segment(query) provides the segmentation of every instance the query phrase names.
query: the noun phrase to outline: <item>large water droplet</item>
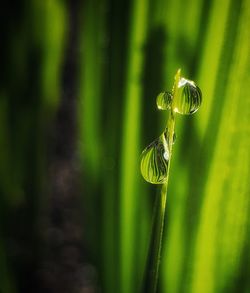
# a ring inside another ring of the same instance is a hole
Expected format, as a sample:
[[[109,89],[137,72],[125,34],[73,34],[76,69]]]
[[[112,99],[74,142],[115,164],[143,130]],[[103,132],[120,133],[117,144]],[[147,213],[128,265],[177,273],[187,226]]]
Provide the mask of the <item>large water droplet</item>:
[[[181,114],[188,115],[195,113],[199,108],[201,104],[202,100],[202,96],[201,91],[199,88],[193,81],[185,79],[186,78],[181,78],[178,83],[178,86],[176,90],[176,95],[174,99],[174,103],[173,108],[174,111]]]
[[[145,180],[153,184],[163,184],[167,179],[167,172],[169,160],[169,142],[168,135],[166,130],[159,138],[154,141],[147,147],[145,149],[142,153],[141,162],[141,173]]]
[[[171,108],[172,98],[172,93],[167,91],[165,92],[163,92],[158,95],[156,99],[156,103],[159,110],[167,110]]]

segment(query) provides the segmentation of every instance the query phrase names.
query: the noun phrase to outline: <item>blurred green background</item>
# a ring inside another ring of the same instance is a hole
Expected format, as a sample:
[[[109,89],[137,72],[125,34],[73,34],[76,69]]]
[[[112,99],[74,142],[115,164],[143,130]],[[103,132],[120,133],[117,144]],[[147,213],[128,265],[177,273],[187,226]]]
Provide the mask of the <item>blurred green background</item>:
[[[159,92],[171,89],[175,72],[180,67],[185,78],[195,80],[203,92],[203,105],[194,116],[177,116],[176,139],[171,166],[162,260],[160,270],[159,293],[250,293],[250,235],[249,202],[250,98],[249,94],[250,76],[250,0],[192,0],[188,1],[172,0],[40,0],[20,1],[4,1],[1,11],[0,128],[0,292],[7,293],[26,292],[105,292],[126,293],[139,292],[144,272],[150,236],[153,203],[159,188],[143,181],[139,168],[141,151],[164,130],[167,113],[156,111],[155,98]]]

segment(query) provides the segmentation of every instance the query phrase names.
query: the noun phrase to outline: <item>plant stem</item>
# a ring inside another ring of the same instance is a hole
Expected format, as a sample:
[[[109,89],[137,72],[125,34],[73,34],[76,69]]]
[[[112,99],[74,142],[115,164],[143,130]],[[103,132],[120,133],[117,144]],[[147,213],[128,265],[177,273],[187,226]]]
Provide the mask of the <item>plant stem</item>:
[[[157,289],[158,280],[159,276],[159,269],[161,258],[162,242],[164,227],[165,216],[167,195],[167,190],[168,186],[170,165],[172,153],[172,149],[174,133],[175,121],[174,103],[177,90],[178,83],[180,79],[180,68],[175,75],[175,81],[173,89],[173,99],[167,123],[167,127],[166,129],[168,138],[169,150],[169,160],[167,170],[167,176],[166,180],[162,186],[161,193],[157,196],[154,209],[153,227],[152,229],[151,240],[147,264],[145,277],[142,292],[149,293],[155,293]]]

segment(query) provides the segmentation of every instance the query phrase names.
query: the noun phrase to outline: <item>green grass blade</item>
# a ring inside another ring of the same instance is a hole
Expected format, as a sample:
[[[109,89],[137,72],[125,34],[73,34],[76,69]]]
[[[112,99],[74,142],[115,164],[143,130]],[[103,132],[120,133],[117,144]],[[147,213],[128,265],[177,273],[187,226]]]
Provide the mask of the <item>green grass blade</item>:
[[[136,254],[134,254],[134,248],[136,244],[135,231],[133,222],[136,217],[136,210],[138,191],[139,193],[138,183],[140,179],[139,169],[140,141],[140,123],[141,115],[140,111],[141,107],[142,84],[141,83],[143,59],[143,46],[145,45],[146,31],[146,21],[148,4],[148,0],[138,0],[132,1],[131,14],[131,21],[129,29],[129,36],[128,59],[125,98],[122,137],[121,169],[120,194],[120,230],[121,236],[120,241],[121,270],[120,293],[134,292],[135,281],[133,276],[136,272],[137,265]]]
[[[191,292],[200,292],[202,289],[204,293],[217,292],[226,292],[238,285],[239,292],[243,292],[245,284],[237,284],[237,275],[242,274],[241,267],[242,258],[244,258],[244,244],[247,240],[248,236],[249,190],[250,159],[249,155],[250,141],[249,137],[250,109],[249,99],[245,99],[248,94],[248,89],[246,85],[250,83],[249,74],[249,68],[250,56],[249,43],[247,42],[250,11],[248,1],[244,1],[242,6],[240,19],[232,62],[228,74],[228,84],[225,89],[225,100],[221,115],[222,119],[220,125],[218,125],[218,138],[215,145],[215,151],[208,176],[204,192],[204,200],[201,210],[201,218],[197,236],[194,263],[194,280]]]

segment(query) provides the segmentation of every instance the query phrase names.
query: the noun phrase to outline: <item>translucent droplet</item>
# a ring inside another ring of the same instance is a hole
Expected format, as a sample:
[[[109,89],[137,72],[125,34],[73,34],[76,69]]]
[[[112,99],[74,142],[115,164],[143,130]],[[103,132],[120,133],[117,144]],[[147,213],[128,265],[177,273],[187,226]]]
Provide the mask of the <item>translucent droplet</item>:
[[[147,147],[145,149],[142,153],[141,164],[141,173],[145,180],[153,184],[160,184],[164,183],[167,179],[167,173],[169,158],[169,148],[167,132],[165,131],[159,138],[154,141]]]
[[[158,95],[156,99],[156,103],[159,110],[166,110],[171,108],[172,98],[172,93],[167,91],[168,92],[163,92]]]
[[[176,95],[174,99],[174,103],[173,108],[174,111],[181,114],[188,115],[195,113],[199,108],[201,104],[202,100],[202,95],[201,91],[197,85],[192,81],[184,78],[180,78],[177,89],[176,90]]]

